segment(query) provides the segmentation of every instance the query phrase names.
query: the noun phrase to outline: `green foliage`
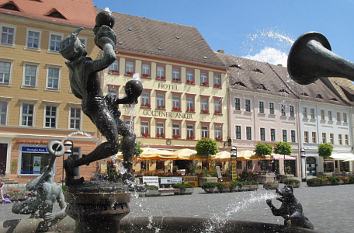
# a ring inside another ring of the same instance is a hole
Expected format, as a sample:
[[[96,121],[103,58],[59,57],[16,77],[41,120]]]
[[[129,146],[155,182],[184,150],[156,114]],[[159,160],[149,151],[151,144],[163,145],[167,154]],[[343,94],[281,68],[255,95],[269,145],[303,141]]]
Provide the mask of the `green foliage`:
[[[286,185],[289,185],[293,187],[293,188],[297,188],[300,187],[300,181],[296,179],[294,179],[288,178],[290,179],[285,179],[283,183]]]
[[[207,156],[216,154],[218,151],[218,149],[216,141],[212,139],[208,138],[204,138],[200,140],[199,140],[196,145],[196,150],[199,155]]]
[[[135,155],[138,156],[144,151],[141,149],[141,143],[140,142],[136,142],[135,145]]]
[[[238,178],[238,180],[242,182],[245,181],[257,181],[257,175],[251,172],[243,171]]]
[[[328,158],[332,153],[333,149],[333,145],[329,143],[323,143],[318,146],[318,150],[319,156],[322,156],[324,158]]]
[[[216,183],[208,182],[207,182],[203,184],[202,187],[204,189],[211,189],[216,187]]]
[[[323,182],[322,183],[322,179],[318,178],[311,178],[313,179],[308,179],[307,181],[307,185],[311,187],[320,186],[321,186]]]
[[[261,156],[270,155],[272,151],[272,146],[270,144],[262,143],[257,143],[255,149],[255,151],[256,155]]]
[[[158,190],[158,187],[154,185],[145,185],[145,188],[148,190]]]
[[[350,184],[354,184],[354,176],[349,176],[348,183]]]
[[[328,178],[328,179],[330,183],[330,184],[334,185],[338,185],[340,181],[341,180],[337,177],[335,176],[331,176],[329,177]]]
[[[173,184],[173,188],[182,189],[188,188],[192,188],[193,187],[190,183],[186,183],[182,182],[184,183],[179,183]]]
[[[216,186],[219,192],[223,192],[225,187],[224,183],[217,183]]]
[[[274,152],[277,154],[286,155],[290,155],[291,153],[291,147],[290,143],[286,142],[279,142],[275,144],[274,148]]]

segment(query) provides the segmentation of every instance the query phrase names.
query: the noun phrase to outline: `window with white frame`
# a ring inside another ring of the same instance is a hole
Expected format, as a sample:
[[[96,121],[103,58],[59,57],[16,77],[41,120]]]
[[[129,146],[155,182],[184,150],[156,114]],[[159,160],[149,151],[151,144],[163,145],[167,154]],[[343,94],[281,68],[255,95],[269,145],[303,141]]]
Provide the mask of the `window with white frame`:
[[[195,111],[194,96],[187,96],[186,99],[187,108],[187,112],[193,112]]]
[[[287,142],[288,138],[287,140],[287,130],[282,130],[282,132],[283,142]]]
[[[4,61],[0,61],[0,84],[7,84],[5,85],[9,84],[10,80],[11,64],[11,62]]]
[[[222,98],[214,98],[214,114],[222,114]]]
[[[284,116],[282,117],[286,116],[286,106],[283,104],[281,104],[281,116]]]
[[[165,80],[165,66],[161,64],[158,64],[156,68],[156,79],[159,80]]]
[[[322,133],[322,143],[326,143],[327,141],[326,133]]]
[[[7,112],[8,102],[6,101],[1,101],[0,99],[0,125],[6,125],[7,121]]]
[[[260,128],[260,139],[261,141],[265,141],[266,140],[265,137],[265,128]]]
[[[23,86],[30,87],[35,87],[36,85],[37,71],[38,65],[30,64],[25,64],[24,69],[25,69],[24,74]]]
[[[295,111],[294,106],[290,105],[289,107],[290,117],[292,117],[292,119],[295,115]]]
[[[149,122],[147,121],[141,121],[141,136],[144,137],[149,137]]]
[[[235,110],[240,110],[240,98],[234,98],[234,106]]]
[[[269,114],[274,115],[274,103],[270,102],[269,105]]]
[[[200,74],[200,85],[203,86],[209,86],[209,80],[208,73],[206,71],[202,71]]]
[[[305,143],[309,143],[309,132],[308,131],[304,131],[304,141]]]
[[[130,76],[132,76],[134,74],[135,70],[135,65],[134,61],[130,60],[126,60],[125,63],[125,75]]]
[[[316,119],[315,118],[315,110],[316,109],[312,108],[310,110],[310,115],[312,120]]]
[[[119,73],[119,64],[117,60],[115,60],[108,68],[108,72],[111,74],[115,74]]]
[[[186,74],[186,83],[189,84],[193,84],[195,83],[194,78],[194,70],[192,69],[187,69]]]
[[[312,132],[312,143],[317,143],[317,139],[316,132]]]
[[[165,93],[157,92],[156,95],[156,105],[157,109],[165,109]]]
[[[307,119],[307,109],[305,106],[303,109],[303,118],[306,119]]]
[[[209,126],[207,125],[202,125],[201,130],[201,137],[204,138],[209,138]]]
[[[55,106],[49,106],[49,105],[45,107],[45,127],[48,128],[56,128],[56,121],[57,107]]]
[[[144,107],[148,107],[149,109],[150,105],[150,92],[145,90],[144,90],[141,95],[141,106]]]
[[[181,136],[181,124],[178,122],[173,122],[172,125],[172,137],[175,138],[180,138]]]
[[[294,143],[296,142],[296,131],[295,130],[291,130],[291,142]]]
[[[201,105],[201,113],[209,113],[209,102],[208,97],[201,97],[201,103],[200,101]]]
[[[157,122],[156,125],[156,137],[161,138],[165,137],[164,128],[164,123],[162,122]]]
[[[343,143],[342,138],[342,134],[338,134],[338,139],[339,145],[342,145]]]
[[[264,112],[264,102],[263,101],[259,101],[259,113],[263,114]]]
[[[334,134],[332,133],[330,133],[330,143],[333,144],[334,144]]]
[[[328,111],[328,121],[332,122],[332,112],[330,111]]]
[[[213,75],[213,87],[216,88],[221,88],[221,73],[214,72]]]
[[[173,94],[172,97],[172,110],[175,111],[180,111],[181,109],[181,96],[178,94]]]
[[[220,124],[215,124],[214,127],[214,134],[215,140],[222,141],[222,125]]]
[[[3,25],[2,27],[1,25],[1,44],[4,45],[14,45],[15,43],[15,28],[13,27]]]
[[[146,62],[142,63],[142,70],[141,68],[142,76],[145,77],[150,77],[151,75],[151,64]]]
[[[246,127],[246,139],[248,140],[252,140],[252,127]]]
[[[21,114],[21,126],[26,126],[31,127],[33,126],[34,114],[34,105],[29,103],[22,103]]]
[[[40,47],[40,33],[39,31],[29,30],[28,29],[27,36],[27,48],[35,49],[39,49]]]
[[[172,82],[180,82],[181,80],[181,68],[179,67],[172,67]]]
[[[337,123],[340,123],[341,121],[341,113],[339,112],[337,112]]]
[[[58,67],[48,67],[47,76],[47,88],[49,89],[58,90],[59,88],[59,84],[60,76],[59,78],[60,72],[60,71]]]
[[[62,35],[58,34],[50,34],[49,45],[49,51],[54,52],[59,52],[60,50],[60,44],[62,40]]]
[[[235,133],[236,139],[241,140],[241,126],[237,125],[236,127],[235,125]]]
[[[345,145],[349,145],[349,137],[346,133],[345,138]]]
[[[343,123],[348,123],[348,122],[347,119],[348,121],[347,117],[347,113],[343,113]]]
[[[70,107],[70,110],[69,115],[70,113],[69,122],[69,128],[71,129],[75,129],[80,130],[81,126],[81,108],[75,107]]]
[[[276,133],[275,129],[270,129],[271,139],[272,143],[273,142],[276,140]]]
[[[245,111],[247,112],[251,112],[251,100],[250,99],[246,99],[245,102]]]
[[[187,139],[194,139],[194,134],[195,136],[194,129],[194,124],[188,123],[187,124],[187,128],[186,126],[187,132]]]
[[[118,87],[118,85],[114,85],[108,84],[107,86],[108,94],[112,95],[113,96],[118,96],[119,85]]]
[[[323,109],[321,111],[320,109],[321,121],[325,121],[325,112]]]

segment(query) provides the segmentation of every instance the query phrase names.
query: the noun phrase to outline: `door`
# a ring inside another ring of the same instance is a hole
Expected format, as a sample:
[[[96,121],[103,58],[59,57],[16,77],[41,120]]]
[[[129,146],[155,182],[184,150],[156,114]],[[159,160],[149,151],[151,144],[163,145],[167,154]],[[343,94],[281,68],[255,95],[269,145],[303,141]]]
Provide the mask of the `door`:
[[[307,157],[306,160],[306,175],[309,176],[316,176],[317,172],[316,158],[314,157]]]
[[[7,156],[7,151],[8,145],[3,143],[0,143],[0,175],[5,175],[6,170]]]

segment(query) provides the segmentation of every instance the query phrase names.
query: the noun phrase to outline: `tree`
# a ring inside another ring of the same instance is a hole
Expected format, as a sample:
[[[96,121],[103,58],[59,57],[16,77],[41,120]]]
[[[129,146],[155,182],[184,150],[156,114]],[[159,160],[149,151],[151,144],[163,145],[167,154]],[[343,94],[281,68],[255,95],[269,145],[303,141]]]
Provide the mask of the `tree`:
[[[318,146],[318,150],[319,156],[323,157],[325,159],[329,157],[330,156],[331,156],[333,149],[333,145],[329,143],[323,143]]]
[[[140,142],[136,142],[135,145],[135,155],[138,156],[142,153],[141,144]]]
[[[207,156],[216,154],[218,151],[218,149],[216,141],[212,139],[207,138],[203,138],[198,141],[196,145],[196,150],[199,155]]]
[[[272,151],[272,146],[270,144],[262,143],[257,143],[256,147],[255,148],[255,152],[257,156],[261,156],[264,157],[266,155],[270,155]]]
[[[290,155],[292,150],[291,151],[291,147],[290,143],[286,142],[279,142],[275,144],[274,148],[274,152],[277,154],[286,155]]]

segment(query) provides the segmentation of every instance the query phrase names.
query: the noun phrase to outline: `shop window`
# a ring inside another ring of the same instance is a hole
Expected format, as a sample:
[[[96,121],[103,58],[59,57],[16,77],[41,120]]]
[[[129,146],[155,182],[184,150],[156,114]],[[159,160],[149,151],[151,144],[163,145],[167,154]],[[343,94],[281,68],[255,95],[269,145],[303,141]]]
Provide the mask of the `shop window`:
[[[49,164],[49,159],[50,157],[46,146],[40,147],[26,146],[22,146],[21,151],[21,161],[20,174],[24,174],[33,175],[39,174],[38,175],[42,173],[44,168]]]

